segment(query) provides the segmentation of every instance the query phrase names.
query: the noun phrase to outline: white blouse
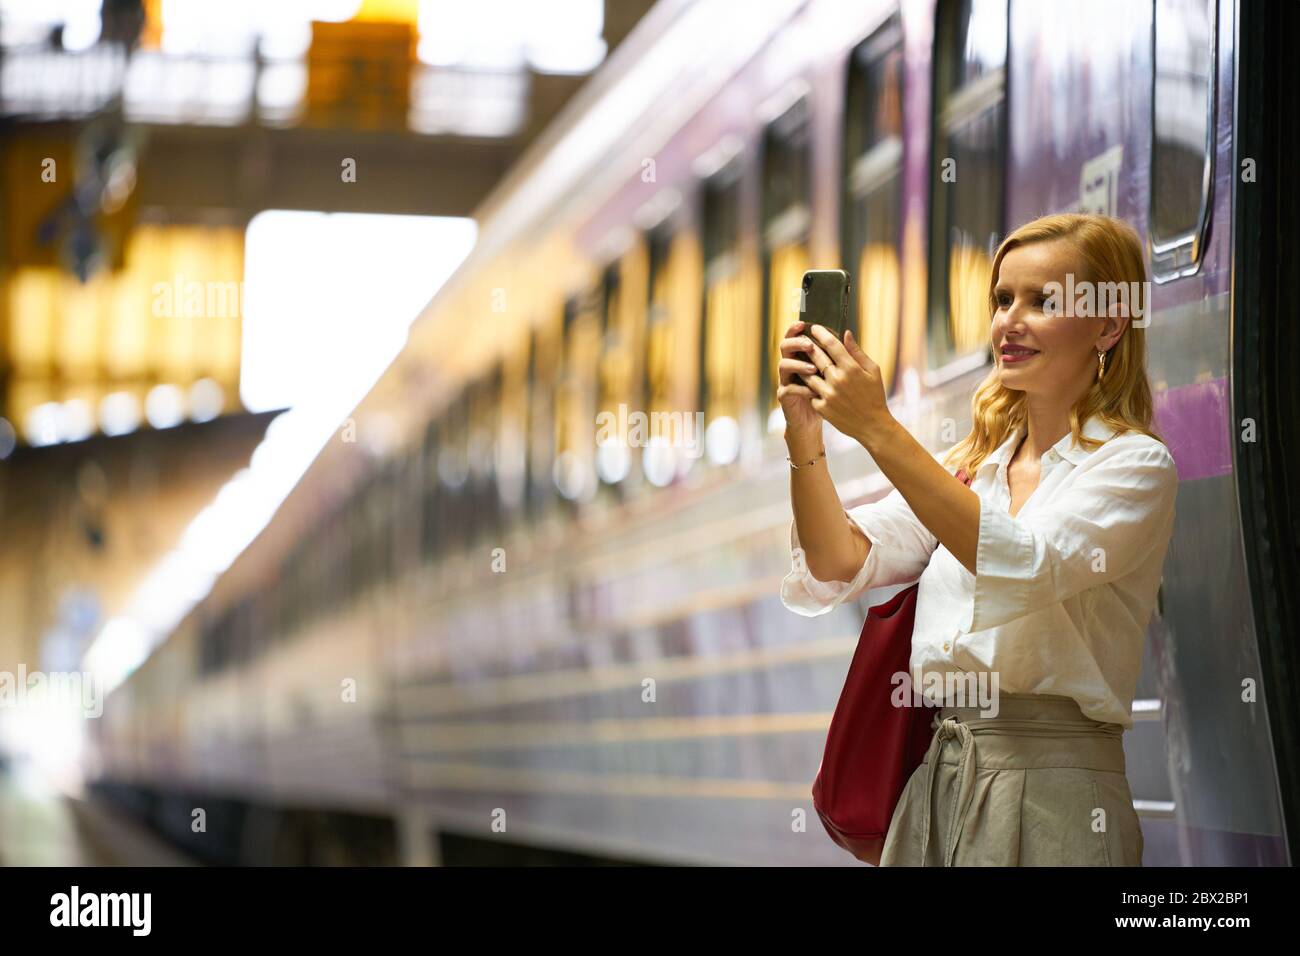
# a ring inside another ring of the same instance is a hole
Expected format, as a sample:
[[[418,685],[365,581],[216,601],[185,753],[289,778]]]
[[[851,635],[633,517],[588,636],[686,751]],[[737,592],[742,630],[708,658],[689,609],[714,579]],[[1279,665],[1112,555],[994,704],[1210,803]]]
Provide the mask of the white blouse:
[[[971,574],[918,519],[897,488],[879,500],[847,511],[872,544],[863,566],[851,582],[821,582],[811,576],[797,552],[781,588],[782,603],[803,616],[818,616],[870,589],[919,581],[910,666],[917,691],[935,699],[926,689],[948,673],[997,674],[998,692],[1063,695],[1075,699],[1086,717],[1132,727],[1131,708],[1139,673],[1147,624],[1155,602],[1174,522],[1178,479],[1174,461],[1163,443],[1139,433],[1116,433],[1095,416],[1084,423],[1083,434],[1106,441],[1092,452],[1075,447],[1068,433],[1040,458],[1040,483],[1014,518],[1009,513],[1008,462],[1020,443],[1021,425],[980,465],[970,487],[981,499],[976,574]],[[801,547],[792,520],[791,551]]]

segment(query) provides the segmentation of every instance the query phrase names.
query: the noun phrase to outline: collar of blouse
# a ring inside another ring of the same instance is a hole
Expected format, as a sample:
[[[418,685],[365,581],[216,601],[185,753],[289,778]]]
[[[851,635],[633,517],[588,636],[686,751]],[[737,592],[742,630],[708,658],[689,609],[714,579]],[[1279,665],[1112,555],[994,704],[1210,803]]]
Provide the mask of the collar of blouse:
[[[1001,467],[1007,465],[1018,446],[1025,428],[1024,424],[1016,424],[1002,444],[981,463],[978,472],[988,467]],[[1060,457],[1078,466],[1095,452],[1073,446],[1071,433],[1068,432],[1050,448]],[[1080,430],[1084,436],[1104,441],[1110,439],[1115,434],[1116,430],[1096,416],[1088,418]]]

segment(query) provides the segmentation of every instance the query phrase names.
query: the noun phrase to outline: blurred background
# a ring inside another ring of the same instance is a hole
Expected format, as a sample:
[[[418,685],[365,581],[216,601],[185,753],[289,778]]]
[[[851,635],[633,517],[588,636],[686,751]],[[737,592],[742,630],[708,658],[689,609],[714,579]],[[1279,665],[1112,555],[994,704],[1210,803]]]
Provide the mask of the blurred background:
[[[401,349],[411,322],[475,242],[474,208],[643,15],[650,2],[454,3],[437,0],[295,0],[215,4],[199,0],[6,0],[0,6],[0,224],[0,465],[3,469],[0,668],[74,672],[102,634],[92,665],[115,681],[137,666],[265,524],[302,472]],[[0,712],[0,753],[32,757],[68,785],[80,778],[82,721],[30,702]],[[0,829],[0,859],[15,863],[11,842],[23,828]],[[378,427],[361,437],[382,441]]]
[[[1140,230],[1155,283],[1149,361],[1160,430],[1180,466],[1179,517],[1126,746],[1150,864],[1279,864],[1291,860],[1297,782],[1287,685],[1297,561],[1281,542],[1293,489],[1295,335],[1268,322],[1296,192],[1269,172],[1287,152],[1277,42],[1295,14],[1250,0],[863,0],[474,0],[0,0],[0,864],[853,864],[822,832],[808,793],[863,614],[888,588],[807,620],[781,607],[779,587],[790,566],[788,475],[774,394],[778,338],[797,316],[799,279],[809,267],[849,270],[859,339],[884,370],[895,414],[934,450],[966,434],[971,392],[991,367],[984,299],[992,250],[1014,224],[1057,209],[1119,214]],[[877,499],[889,486],[860,448],[829,432],[829,463],[847,505]],[[1231,421],[1254,413],[1267,439],[1244,460]],[[1259,188],[1240,195],[1244,158],[1261,162]]]

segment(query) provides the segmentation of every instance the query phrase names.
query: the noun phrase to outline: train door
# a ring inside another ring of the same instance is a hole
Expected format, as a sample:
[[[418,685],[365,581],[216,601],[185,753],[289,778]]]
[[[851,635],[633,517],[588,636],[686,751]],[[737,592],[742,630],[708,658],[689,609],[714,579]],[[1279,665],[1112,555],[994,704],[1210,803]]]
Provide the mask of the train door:
[[[1296,643],[1300,610],[1300,394],[1293,375],[1300,358],[1300,330],[1292,285],[1300,272],[1300,250],[1280,238],[1300,220],[1300,192],[1291,173],[1300,144],[1300,124],[1295,123],[1293,45],[1300,32],[1300,9],[1296,4],[1236,3],[1235,60],[1236,104],[1233,165],[1234,261],[1232,288],[1232,421],[1236,429],[1249,420],[1258,428],[1253,442],[1234,442],[1234,469],[1254,620],[1289,863],[1300,857],[1300,706],[1295,694],[1295,680],[1300,677],[1300,644]]]
[[[1244,62],[1236,49],[1235,6],[1216,0],[1156,0],[1143,38],[1150,52],[1149,128],[1142,161],[1131,166],[1142,189],[1152,287],[1147,316],[1148,360],[1160,432],[1179,465],[1177,520],[1137,697],[1151,706],[1136,718],[1134,745],[1129,751],[1135,797],[1141,787],[1169,787],[1166,794],[1149,793],[1147,863],[1195,865],[1275,865],[1287,862],[1272,714],[1278,694],[1269,685],[1252,579],[1242,543],[1259,537],[1245,524],[1246,512],[1238,507],[1242,469],[1260,457],[1249,420],[1277,422],[1260,408],[1246,409],[1233,393],[1241,387],[1232,367],[1242,331],[1233,327],[1232,283],[1249,260],[1234,257],[1235,203],[1243,196],[1233,154],[1236,68]],[[1153,760],[1157,741],[1164,750],[1162,762]]]

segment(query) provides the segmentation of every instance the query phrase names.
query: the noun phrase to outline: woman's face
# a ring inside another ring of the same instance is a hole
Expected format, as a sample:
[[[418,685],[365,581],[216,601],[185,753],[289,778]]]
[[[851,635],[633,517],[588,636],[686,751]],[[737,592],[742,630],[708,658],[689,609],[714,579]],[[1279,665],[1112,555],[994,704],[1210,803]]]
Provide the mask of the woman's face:
[[[1097,347],[1108,348],[1111,342],[1099,343],[1108,320],[1102,318],[1044,314],[1051,282],[1068,289],[1067,274],[1073,274],[1073,285],[1078,288],[1087,280],[1081,260],[1073,245],[1062,239],[1018,246],[1004,254],[994,291],[995,309],[991,330],[993,351],[1003,386],[1033,394],[1080,394],[1097,375]]]

